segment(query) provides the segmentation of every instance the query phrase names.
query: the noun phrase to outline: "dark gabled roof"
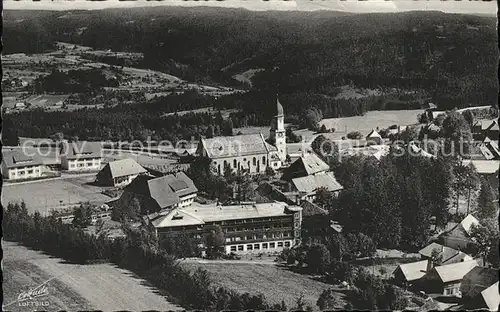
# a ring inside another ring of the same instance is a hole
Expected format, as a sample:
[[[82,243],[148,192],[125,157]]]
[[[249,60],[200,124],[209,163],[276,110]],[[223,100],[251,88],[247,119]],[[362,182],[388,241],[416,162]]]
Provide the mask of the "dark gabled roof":
[[[291,199],[286,195],[278,189],[268,182],[263,182],[255,189],[256,193],[263,197],[268,199],[271,201],[275,201],[284,202],[288,204],[294,204],[294,200]]]
[[[283,181],[284,180],[290,181],[291,179],[306,176],[315,174],[321,172],[328,171],[330,168],[328,164],[327,164],[318,156],[312,152],[311,153],[307,153],[300,157],[286,169],[282,177]]]
[[[101,158],[101,144],[97,142],[92,142],[80,141],[78,142],[70,142],[72,143],[67,142],[62,145],[62,155],[66,155],[67,159],[90,158]]]
[[[316,215],[328,216],[328,211],[322,208],[315,204],[305,200],[304,200],[302,201],[301,201],[299,206],[303,208],[302,213],[303,217],[315,216]]]
[[[175,175],[168,175],[156,178],[154,177],[142,175],[133,180],[133,182],[124,190],[150,197],[157,203],[159,208],[162,209],[170,207],[180,202],[180,197],[195,193],[198,191],[192,180],[183,173],[182,172]]]
[[[475,267],[463,277],[460,288],[462,294],[462,298],[467,299],[473,299],[481,295],[481,292],[488,288],[499,281],[499,269],[480,267]]]
[[[27,166],[34,166],[41,165],[42,161],[36,156],[30,156],[20,150],[12,150],[8,151],[2,151],[3,161],[8,169]]]

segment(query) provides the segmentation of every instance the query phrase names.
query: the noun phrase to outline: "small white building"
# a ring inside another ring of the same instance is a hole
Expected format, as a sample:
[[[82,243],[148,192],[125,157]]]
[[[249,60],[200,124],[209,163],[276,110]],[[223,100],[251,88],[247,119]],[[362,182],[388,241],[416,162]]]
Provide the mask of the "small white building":
[[[63,170],[71,171],[75,172],[100,170],[102,158],[101,151],[101,143],[81,141],[82,142],[63,142],[60,155],[61,161],[61,166]]]
[[[5,179],[12,180],[20,180],[40,178],[42,175],[42,161],[36,157],[27,155],[20,150],[13,150],[11,151],[5,151],[1,154],[3,154],[2,165],[2,175]]]

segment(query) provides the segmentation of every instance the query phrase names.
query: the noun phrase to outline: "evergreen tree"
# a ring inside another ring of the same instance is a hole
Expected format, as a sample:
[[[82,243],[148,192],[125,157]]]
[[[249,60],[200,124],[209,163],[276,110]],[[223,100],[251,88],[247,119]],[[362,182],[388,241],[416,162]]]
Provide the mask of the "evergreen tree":
[[[494,196],[493,191],[491,187],[487,181],[483,179],[481,186],[477,206],[478,204],[477,210],[479,219],[484,219],[493,218],[497,215],[498,207],[494,201]]]

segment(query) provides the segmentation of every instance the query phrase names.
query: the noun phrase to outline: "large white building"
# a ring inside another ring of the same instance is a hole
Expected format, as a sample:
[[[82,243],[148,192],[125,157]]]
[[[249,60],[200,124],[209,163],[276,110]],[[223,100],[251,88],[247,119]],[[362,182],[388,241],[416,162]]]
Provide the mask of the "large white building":
[[[302,207],[289,205],[282,202],[271,202],[273,203],[246,204],[223,206],[215,204],[202,205],[197,203],[186,207],[181,207],[171,210],[164,210],[159,213],[151,214],[144,217],[144,222],[153,229],[160,240],[168,239],[177,235],[186,234],[198,240],[203,246],[204,242],[203,238],[207,233],[207,227],[220,226],[224,234],[225,245],[224,249],[226,253],[234,253],[239,254],[252,253],[280,252],[285,248],[290,248],[301,243]]]
[[[60,159],[61,157],[61,166],[63,170],[78,172],[83,171],[95,171],[101,169],[101,162],[102,158],[101,151],[101,145],[96,142],[87,142],[83,141],[81,142],[75,142],[69,143],[67,142],[62,145]]]
[[[2,174],[5,179],[10,180],[19,180],[34,179],[42,177],[42,161],[36,157],[27,155],[21,150],[12,150],[10,151],[3,151],[2,168]]]
[[[274,169],[279,169],[286,158],[287,153],[286,148],[286,138],[284,124],[284,116],[283,107],[277,99],[276,107],[276,111],[270,132],[269,140],[265,139],[262,133],[256,134],[218,137],[209,139],[201,139],[196,152],[198,156],[206,156],[210,158],[215,169],[218,174],[222,175],[227,167],[234,171],[242,171],[250,173],[264,173],[267,167]]]

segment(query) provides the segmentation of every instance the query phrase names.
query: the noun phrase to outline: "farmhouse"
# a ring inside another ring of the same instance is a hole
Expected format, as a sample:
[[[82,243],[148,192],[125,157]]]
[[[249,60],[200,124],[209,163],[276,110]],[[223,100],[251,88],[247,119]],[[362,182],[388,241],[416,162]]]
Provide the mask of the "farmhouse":
[[[61,165],[62,169],[74,172],[85,171],[90,171],[99,170],[101,166],[101,162],[102,158],[101,153],[101,147],[99,143],[95,142],[88,142],[83,141],[79,142],[74,142],[70,143],[66,142],[62,144],[61,151]]]
[[[472,225],[479,225],[479,221],[473,216],[469,214],[458,224],[454,228],[449,231],[442,234],[439,238],[443,245],[449,247],[462,250],[466,248],[468,245],[473,243],[470,237]]]
[[[283,107],[277,99],[277,113],[271,126],[269,141],[273,143],[274,145],[268,143],[262,134],[253,134],[233,136],[218,137],[209,139],[201,139],[196,152],[197,156],[205,156],[211,159],[216,171],[218,175],[223,175],[226,168],[236,171],[252,173],[264,173],[267,167],[275,169],[279,169],[286,158],[286,142]]]
[[[336,195],[340,192],[343,188],[337,181],[332,171],[323,173],[301,177],[292,179],[291,184],[291,192],[298,192],[299,196],[301,200],[305,200],[314,201],[318,190],[323,189]]]
[[[96,182],[101,185],[106,186],[115,186],[113,187],[125,186],[131,183],[133,179],[140,175],[148,171],[138,164],[135,160],[129,158],[110,162],[96,175]]]
[[[224,233],[226,253],[250,253],[277,252],[300,243],[301,227],[301,208],[297,206],[292,206],[279,202],[274,203],[248,204],[221,206],[216,204],[206,205],[194,204],[188,207],[179,208],[157,214],[149,215],[144,218],[145,222],[154,229],[160,240],[180,234],[188,234],[204,243],[202,239],[210,227],[217,225],[221,227]]]
[[[476,260],[468,261],[433,267],[422,279],[423,285],[428,293],[436,293],[448,296],[455,295],[459,293],[462,280],[466,274],[470,272],[475,267],[479,266]]]
[[[423,259],[429,260],[433,260],[432,257],[434,252],[436,257],[440,258],[440,264],[443,265],[473,260],[472,257],[458,250],[445,246],[441,245],[437,243],[432,243],[419,251],[419,253]]]
[[[424,260],[420,261],[411,263],[401,264],[397,267],[393,273],[394,279],[395,284],[405,286],[409,286],[413,284],[420,279],[425,275],[428,269],[430,269],[430,265],[428,260]]]
[[[34,156],[29,156],[24,153],[20,150],[13,150],[9,151],[3,151],[2,164],[2,174],[5,179],[12,180],[19,180],[39,178],[42,176],[42,161]]]
[[[460,287],[460,291],[462,294],[462,301],[464,305],[463,307],[468,310],[485,309],[492,311],[497,311],[500,303],[500,295],[498,290],[499,278],[499,273],[498,269],[479,267],[475,267],[464,276]]]
[[[182,172],[172,175],[168,175],[160,177],[154,177],[146,175],[138,175],[130,184],[126,186],[123,193],[114,206],[126,206],[135,201],[139,203],[141,211],[144,214],[172,209],[178,207],[185,207],[191,205],[196,197],[198,191],[192,180]]]
[[[380,145],[383,143],[383,139],[379,133],[375,130],[371,130],[371,131],[366,137],[366,139],[369,145]]]
[[[295,178],[305,177],[306,176],[319,174],[326,173],[331,168],[314,153],[305,153],[287,168],[284,170],[283,174],[282,179],[286,181],[290,181]]]

